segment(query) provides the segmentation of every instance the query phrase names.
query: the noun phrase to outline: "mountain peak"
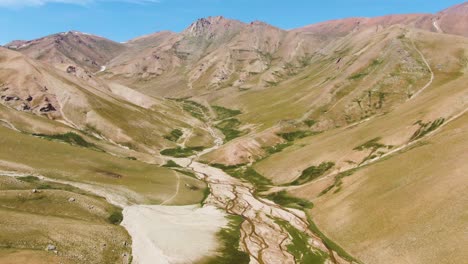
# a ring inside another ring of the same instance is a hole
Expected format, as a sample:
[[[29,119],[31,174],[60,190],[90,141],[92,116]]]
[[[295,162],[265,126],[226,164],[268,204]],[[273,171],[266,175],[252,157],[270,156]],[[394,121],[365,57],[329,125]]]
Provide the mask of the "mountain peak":
[[[183,34],[196,37],[201,36],[210,35],[214,35],[226,32],[232,30],[236,30],[245,23],[237,20],[228,19],[222,16],[209,16],[211,17],[201,18],[192,23],[183,33]]]
[[[257,20],[250,22],[250,25],[253,26],[271,26],[271,25],[265,22],[258,20]]]
[[[16,49],[20,47],[26,43],[28,41],[22,40],[14,40],[4,45],[4,47],[5,47],[9,49]]]
[[[103,38],[103,37],[93,34],[83,32],[75,30],[69,30],[69,31],[57,33],[58,34],[50,35],[54,37],[59,36],[70,36],[81,37],[86,36],[96,38]]]
[[[465,2],[460,4],[452,6],[446,9],[438,13],[449,13],[466,14],[464,15],[468,14],[468,2]]]

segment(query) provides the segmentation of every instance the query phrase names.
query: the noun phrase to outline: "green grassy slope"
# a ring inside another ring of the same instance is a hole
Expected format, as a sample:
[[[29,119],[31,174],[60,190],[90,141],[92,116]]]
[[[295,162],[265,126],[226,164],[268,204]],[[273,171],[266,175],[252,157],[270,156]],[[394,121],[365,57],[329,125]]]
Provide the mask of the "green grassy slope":
[[[391,111],[382,115],[378,115],[366,122],[340,128],[329,130],[321,134],[299,140],[292,146],[261,161],[256,165],[256,169],[265,176],[281,183],[291,181],[298,177],[305,168],[328,161],[335,162],[335,171],[351,168],[373,155],[378,156],[395,148],[410,141],[413,135],[419,128],[418,121],[431,122],[440,118],[448,119],[466,108],[466,101],[459,99],[465,97],[467,93],[464,84],[468,78],[463,73],[466,66],[459,64],[460,57],[459,50],[468,47],[466,40],[461,38],[454,38],[454,42],[450,42],[427,33],[418,33],[422,41],[418,43],[424,53],[431,61],[431,67],[435,72],[434,82],[422,93],[415,98],[407,101]],[[358,147],[364,143],[379,137],[378,143],[383,147],[376,149],[371,155],[372,149],[360,150]],[[447,48],[447,57],[441,58],[432,51],[443,47]],[[446,60],[446,68],[442,70],[437,70],[437,64],[442,60]]]
[[[107,203],[104,199],[70,186],[43,181],[32,177],[12,178],[0,175],[0,232],[0,262],[5,263],[97,263],[112,263],[123,262],[131,257],[131,239],[123,227],[119,226],[118,222],[112,221],[112,216],[120,213],[121,209]],[[50,251],[46,251],[47,245],[52,245],[56,248]]]
[[[314,208],[311,213],[318,226],[336,242],[343,246],[352,254],[366,263],[462,263],[468,256],[464,248],[465,241],[464,230],[467,217],[466,204],[463,197],[468,190],[466,179],[466,146],[468,127],[468,115],[465,114],[443,128],[434,135],[426,139],[426,144],[418,146],[356,171],[353,175],[344,178],[341,190],[337,193],[330,192],[316,199],[312,198],[308,186],[294,191],[295,195],[314,200]]]
[[[52,178],[93,184],[107,188],[111,191],[128,197],[130,201],[145,203],[159,203],[170,197],[175,193],[178,179],[174,171],[154,165],[116,157],[106,153],[49,140],[30,136],[16,132],[6,128],[0,127],[0,143],[2,147],[0,151],[0,166],[2,170],[14,170],[17,166],[21,172],[39,174]],[[191,190],[181,187],[178,196],[172,203],[197,203],[203,197],[202,190]],[[196,186],[204,186],[200,182],[192,178],[181,175],[180,178],[182,187],[185,183]]]

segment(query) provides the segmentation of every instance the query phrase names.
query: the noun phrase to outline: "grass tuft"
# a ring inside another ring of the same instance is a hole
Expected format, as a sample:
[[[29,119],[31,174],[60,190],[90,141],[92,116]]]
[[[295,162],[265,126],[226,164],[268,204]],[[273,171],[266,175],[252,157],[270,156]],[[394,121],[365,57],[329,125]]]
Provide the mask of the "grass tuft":
[[[303,171],[299,178],[292,182],[291,184],[294,185],[300,185],[315,179],[321,176],[326,172],[332,168],[336,164],[333,162],[322,162],[320,165],[316,166],[312,166],[304,170]]]
[[[416,122],[416,124],[418,124],[420,126],[416,132],[411,136],[410,141],[413,141],[419,139],[423,137],[429,133],[435,130],[439,127],[445,122],[445,118],[439,118],[431,122],[424,123],[421,121]]]
[[[210,189],[207,186],[203,191],[203,197],[200,203],[201,206],[203,206],[206,200],[211,193]]]
[[[236,110],[230,109],[220,106],[212,106],[212,107],[216,114],[218,120],[229,118],[239,115],[242,113],[240,110]]]
[[[231,119],[224,120],[219,123],[215,126],[218,129],[224,134],[226,142],[245,134],[245,132],[243,131],[238,130],[238,129],[241,124],[240,120],[233,118],[229,118]]]
[[[345,177],[351,176],[357,169],[355,168],[356,169],[351,169],[340,173],[335,176],[335,180],[333,184],[324,189],[319,195],[320,196],[321,196],[327,193],[332,189],[335,187],[337,187],[337,189],[334,193],[340,192],[338,191],[341,190],[342,180]]]
[[[165,135],[164,138],[170,141],[177,142],[183,134],[183,132],[179,129],[175,129],[171,131],[169,135]]]
[[[185,99],[177,99],[176,101],[184,102],[183,103],[183,110],[190,113],[192,116],[200,120],[205,121],[206,121],[206,116],[208,112],[208,108],[205,106],[194,101],[189,100]]]
[[[292,145],[292,142],[286,142],[284,143],[283,143],[272,146],[265,148],[265,150],[268,154],[272,154],[280,152],[286,148]]]
[[[304,123],[309,127],[311,127],[317,123],[317,122],[316,120],[308,119],[310,120],[305,120]]]
[[[181,166],[177,164],[177,163],[172,160],[168,160],[165,165],[161,166],[163,167],[174,168],[181,168]]]
[[[255,187],[257,191],[264,191],[268,189],[268,186],[272,185],[271,181],[260,174],[251,167],[247,167],[246,164],[241,164],[228,166],[221,164],[211,164],[211,166],[216,167],[221,169],[228,174],[236,178],[244,180],[251,183]]]
[[[17,179],[24,182],[33,183],[40,181],[40,179],[38,177],[34,176],[25,176],[23,177],[17,177]]]
[[[250,257],[246,252],[240,251],[239,247],[241,234],[240,233],[241,225],[244,220],[242,217],[238,216],[231,215],[229,218],[229,223],[227,227],[222,229],[217,235],[223,245],[219,256],[213,257],[205,262],[202,263],[207,264],[216,264],[220,263],[227,264],[248,264],[250,261]]]
[[[347,79],[352,80],[357,80],[362,78],[368,75],[367,73],[357,73],[352,75]]]
[[[180,169],[176,169],[174,170],[183,174],[193,178],[198,179],[195,174],[194,172],[188,170]]]
[[[195,155],[197,151],[201,151],[205,148],[202,146],[199,146],[195,147],[189,147],[185,148],[179,147],[175,148],[165,149],[159,152],[163,155],[175,157],[179,158],[184,157],[189,157]]]
[[[108,221],[113,224],[116,225],[120,224],[123,220],[123,216],[122,211],[113,211],[108,218]]]
[[[330,239],[324,234],[321,232],[312,219],[309,214],[306,213],[308,219],[309,225],[309,230],[310,230],[315,234],[320,237],[323,242],[326,246],[328,248],[334,251],[335,252],[340,256],[351,263],[362,263],[356,259],[348,253],[342,248],[337,244]]]
[[[69,133],[52,135],[40,134],[32,134],[35,136],[43,138],[50,140],[55,140],[64,142],[73,145],[89,148],[93,148],[97,147],[94,144],[90,143],[85,140],[79,135],[72,132],[67,132]]]
[[[284,133],[278,133],[277,135],[288,141],[292,141],[317,134],[318,134],[318,132],[306,131],[301,130],[297,131]]]
[[[263,197],[271,200],[277,204],[286,207],[293,208],[301,210],[314,208],[313,207],[313,203],[307,200],[291,196],[285,191],[282,191],[278,192],[267,195]]]
[[[291,240],[291,244],[287,245],[288,252],[289,252],[294,256],[296,263],[318,264],[323,263],[327,260],[328,254],[318,249],[312,248],[309,244],[309,236],[295,228],[290,224],[284,220],[276,219],[276,222],[286,230],[290,234]]]
[[[386,153],[383,151],[378,151],[378,150],[383,148],[388,149],[390,149],[394,147],[391,145],[386,145],[378,142],[381,140],[381,137],[376,137],[354,148],[353,150],[361,151],[366,150],[370,150],[370,152],[367,157],[365,157],[361,163],[361,164],[366,161],[374,159],[381,156]]]
[[[381,139],[381,137],[376,137],[358,146],[353,149],[354,150],[362,151],[366,149],[377,149],[387,146],[378,142],[378,141],[382,140]]]

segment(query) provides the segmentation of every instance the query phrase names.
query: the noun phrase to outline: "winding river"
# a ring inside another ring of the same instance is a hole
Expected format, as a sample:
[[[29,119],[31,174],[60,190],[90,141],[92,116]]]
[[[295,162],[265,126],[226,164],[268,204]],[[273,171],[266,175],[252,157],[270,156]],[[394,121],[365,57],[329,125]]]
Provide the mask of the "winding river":
[[[211,133],[215,138],[215,146],[202,152],[195,156],[188,158],[172,159],[178,164],[194,172],[198,178],[206,182],[211,193],[206,200],[204,206],[214,206],[223,210],[229,214],[241,216],[244,220],[241,226],[241,249],[250,255],[250,264],[281,264],[296,263],[294,256],[288,250],[287,246],[292,243],[291,236],[280,222],[285,222],[309,237],[309,249],[313,252],[326,252],[329,256],[325,263],[349,263],[327,247],[321,238],[310,231],[306,214],[302,211],[283,207],[269,200],[256,196],[254,186],[229,175],[222,170],[196,161],[199,156],[218,148],[223,144],[223,139],[216,135],[211,128]]]

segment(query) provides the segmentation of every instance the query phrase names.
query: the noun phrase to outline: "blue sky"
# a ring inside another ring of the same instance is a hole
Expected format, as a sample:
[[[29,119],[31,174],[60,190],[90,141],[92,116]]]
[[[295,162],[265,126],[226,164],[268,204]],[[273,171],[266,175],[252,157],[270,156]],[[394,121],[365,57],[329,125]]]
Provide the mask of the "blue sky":
[[[0,0],[0,45],[15,39],[32,39],[58,32],[73,30],[91,33],[109,38],[118,41],[124,41],[142,35],[163,30],[181,31],[198,18],[202,17],[220,15],[230,18],[238,19],[245,22],[260,20],[285,29],[290,29],[331,19],[359,16],[378,16],[387,14],[406,13],[434,13],[450,6],[464,2],[459,0],[314,0]]]

